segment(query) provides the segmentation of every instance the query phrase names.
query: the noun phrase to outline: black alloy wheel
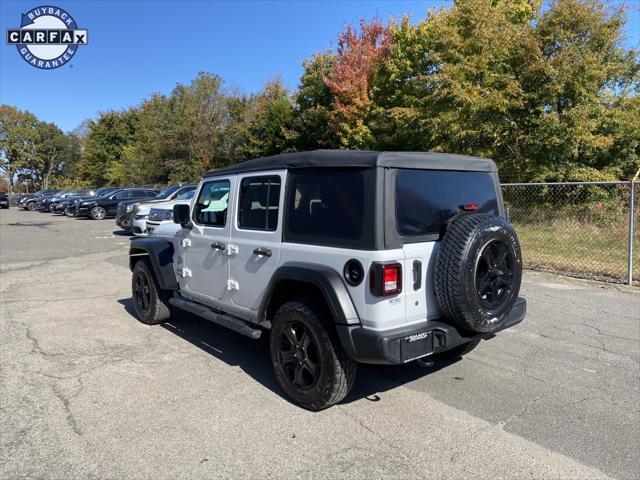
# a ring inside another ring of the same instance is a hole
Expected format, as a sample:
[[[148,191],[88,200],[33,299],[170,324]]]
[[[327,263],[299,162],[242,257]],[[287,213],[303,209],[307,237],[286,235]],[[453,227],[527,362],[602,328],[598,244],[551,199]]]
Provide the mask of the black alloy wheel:
[[[146,271],[141,270],[136,272],[134,279],[134,300],[137,312],[138,312],[142,315],[146,315],[149,311],[151,303],[150,279]]]
[[[460,214],[449,221],[436,258],[434,278],[436,300],[447,321],[464,333],[493,333],[503,326],[517,299],[521,281],[522,267],[522,254],[516,234],[507,220],[494,214]]]
[[[154,275],[152,267],[147,259],[143,260],[139,260],[135,265],[132,277],[132,295],[136,317],[143,323],[149,325],[157,325],[169,319],[171,314],[169,301],[170,293],[166,291],[161,290]]]
[[[321,360],[316,340],[312,332],[299,322],[292,321],[287,323],[281,333],[278,344],[278,359],[283,368],[287,380],[294,388],[305,390],[312,388],[317,383],[321,367]]]
[[[354,384],[357,368],[356,364],[345,352],[339,340],[331,328],[332,319],[326,307],[322,304],[305,299],[293,299],[279,307],[273,318],[269,340],[271,359],[278,382],[288,397],[302,407],[312,411],[322,410],[344,399]]]
[[[475,273],[475,281],[476,291],[480,299],[481,305],[489,310],[494,310],[500,308],[509,298],[509,293],[513,290],[514,272],[514,262],[512,250],[502,238],[496,238],[491,240],[484,245],[478,257]]]

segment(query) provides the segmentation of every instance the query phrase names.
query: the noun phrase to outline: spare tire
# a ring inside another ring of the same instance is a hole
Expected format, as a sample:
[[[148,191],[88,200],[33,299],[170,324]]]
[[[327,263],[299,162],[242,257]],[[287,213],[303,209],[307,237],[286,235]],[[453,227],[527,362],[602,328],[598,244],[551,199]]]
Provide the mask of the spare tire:
[[[522,262],[520,246],[516,235],[512,227],[504,218],[487,214],[461,214],[450,220],[438,250],[435,267],[435,294],[439,307],[449,322],[458,329],[470,333],[488,333],[498,330],[504,322],[518,296],[522,273]]]

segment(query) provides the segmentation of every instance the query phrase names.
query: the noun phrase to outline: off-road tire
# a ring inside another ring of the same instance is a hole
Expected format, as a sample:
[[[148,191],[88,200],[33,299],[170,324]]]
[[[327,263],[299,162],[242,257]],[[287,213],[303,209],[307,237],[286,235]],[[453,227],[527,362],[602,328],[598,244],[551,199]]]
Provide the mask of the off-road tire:
[[[170,313],[169,294],[160,289],[152,269],[147,260],[139,260],[135,266],[132,275],[132,296],[136,317],[143,323],[149,325],[154,325],[162,323],[170,318]],[[142,301],[137,297],[140,293],[137,289],[140,285],[136,283],[143,280],[148,287],[148,306],[144,309]]]
[[[439,306],[448,322],[463,332],[478,333],[489,333],[500,329],[517,298],[522,274],[522,258],[518,239],[512,227],[504,218],[487,214],[462,214],[452,218],[449,222],[438,252],[435,267],[435,295]],[[483,288],[489,282],[489,288]]]
[[[91,209],[90,214],[91,218],[94,220],[103,220],[106,218],[107,214],[106,209],[100,206],[96,206]]]
[[[272,363],[279,383],[289,398],[304,408],[313,411],[319,411],[337,403],[346,397],[353,386],[356,377],[357,365],[344,351],[334,332],[320,319],[324,316],[321,308],[315,307],[301,301],[291,301],[282,305],[275,314],[272,324],[270,339],[270,347]],[[284,330],[292,322],[301,324],[312,337],[317,346],[317,352],[320,363],[318,377],[314,384],[307,389],[297,388],[288,377],[286,367],[282,364],[278,353],[281,339],[285,334]]]

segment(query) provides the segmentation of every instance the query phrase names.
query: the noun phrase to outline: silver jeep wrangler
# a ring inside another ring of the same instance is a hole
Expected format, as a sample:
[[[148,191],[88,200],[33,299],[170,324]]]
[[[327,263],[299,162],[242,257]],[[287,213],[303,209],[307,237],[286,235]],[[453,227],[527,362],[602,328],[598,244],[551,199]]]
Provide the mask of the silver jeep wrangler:
[[[436,153],[411,153],[326,150],[286,154],[255,159],[206,173],[190,204],[174,205],[173,224],[160,226],[152,237],[132,239],[130,252],[133,298],[137,317],[146,324],[157,324],[169,319],[171,306],[186,310],[252,338],[268,333],[272,363],[280,386],[294,402],[309,410],[319,410],[343,400],[354,384],[357,363],[401,364],[426,357],[458,357],[497,332],[524,320],[526,301],[518,296],[522,270],[521,252],[517,238],[505,215],[496,166],[488,159]]]

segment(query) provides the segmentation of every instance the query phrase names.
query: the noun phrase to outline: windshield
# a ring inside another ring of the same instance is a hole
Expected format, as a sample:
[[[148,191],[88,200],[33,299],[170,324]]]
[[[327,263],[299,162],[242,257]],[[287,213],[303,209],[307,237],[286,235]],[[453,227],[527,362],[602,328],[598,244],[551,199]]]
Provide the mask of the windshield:
[[[192,199],[195,193],[195,190],[191,190],[176,197],[176,200],[187,200]]]
[[[169,197],[175,191],[180,188],[180,185],[174,185],[167,187],[167,188],[156,195],[155,198],[162,199]]]

